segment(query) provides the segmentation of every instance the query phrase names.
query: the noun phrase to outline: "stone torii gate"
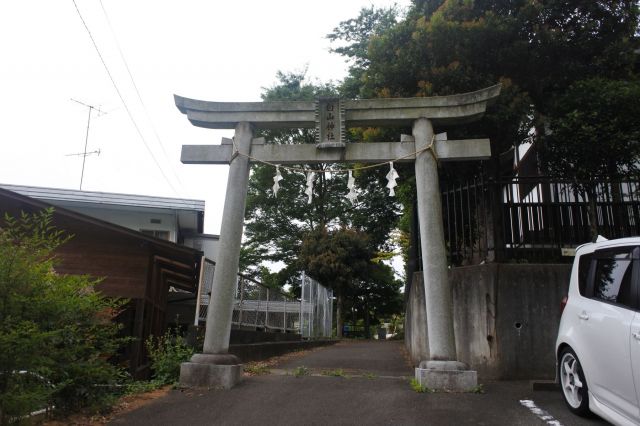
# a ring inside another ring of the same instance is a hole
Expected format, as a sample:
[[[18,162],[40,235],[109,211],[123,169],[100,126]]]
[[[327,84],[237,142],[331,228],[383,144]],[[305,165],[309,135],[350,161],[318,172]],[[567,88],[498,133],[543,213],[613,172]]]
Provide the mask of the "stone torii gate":
[[[356,100],[322,99],[315,101],[225,103],[202,101],[175,96],[175,104],[194,126],[216,129],[236,129],[233,140],[224,138],[221,145],[183,145],[181,161],[186,164],[230,164],[212,294],[207,317],[203,354],[195,354],[189,362],[182,364],[180,381],[183,386],[231,388],[241,377],[242,368],[238,358],[228,353],[234,294],[238,267],[249,174],[250,159],[276,164],[326,163],[335,162],[362,163],[379,163],[391,161],[414,161],[426,304],[427,324],[430,359],[422,361],[416,371],[416,377],[420,383],[431,388],[468,389],[477,385],[476,373],[456,360],[451,291],[448,282],[440,193],[438,181],[438,161],[485,159],[490,157],[489,139],[451,140],[436,136],[433,127],[458,125],[479,119],[485,111],[487,103],[499,95],[500,84],[474,92],[442,97]],[[345,128],[366,126],[412,126],[412,135],[403,135],[401,142],[345,143]],[[264,138],[254,138],[255,129],[314,128],[318,130],[316,144],[285,145],[265,144]]]

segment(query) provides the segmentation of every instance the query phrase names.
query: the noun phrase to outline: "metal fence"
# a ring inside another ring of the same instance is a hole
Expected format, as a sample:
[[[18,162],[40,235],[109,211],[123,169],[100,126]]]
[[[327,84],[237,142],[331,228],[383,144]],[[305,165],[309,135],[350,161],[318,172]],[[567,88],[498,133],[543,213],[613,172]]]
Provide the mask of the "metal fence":
[[[517,177],[506,181],[490,182],[479,180],[449,185],[442,190],[443,213],[446,241],[451,263],[455,265],[478,263],[486,259],[499,261],[520,260],[546,262],[568,260],[563,254],[563,249],[572,248],[591,240],[589,210],[591,203],[595,208],[595,226],[599,234],[611,239],[640,234],[640,182],[628,181],[603,181],[596,184],[593,200],[577,190],[570,182],[538,177],[532,178]]]
[[[238,278],[232,320],[233,326],[237,328],[270,331],[292,332],[299,333],[301,305],[300,301],[287,295],[276,289],[268,288],[257,281],[238,273]]]
[[[333,293],[314,280],[302,273],[301,278],[302,299],[296,299],[276,289],[268,288],[258,281],[244,275],[238,274],[232,317],[232,327],[253,330],[297,333],[307,338],[314,337],[330,337],[332,332]],[[203,325],[206,321],[207,313],[215,269],[215,263],[208,259],[204,259],[201,270],[195,318],[195,325]]]
[[[206,320],[213,281],[213,277],[215,270],[215,262],[208,259],[203,256],[202,259],[199,280],[194,325],[198,326],[201,322],[206,322]]]
[[[479,263],[488,257],[492,243],[491,217],[488,213],[489,198],[489,187],[481,180],[474,180],[461,183],[452,183],[442,190],[442,201],[445,238],[450,262],[455,265],[466,263]],[[420,258],[417,264],[420,268],[422,264]]]
[[[313,279],[304,273],[301,273],[301,306],[300,311],[302,316],[301,333],[303,337],[311,338],[318,337],[331,337],[332,333],[333,291],[323,286],[317,281]]]

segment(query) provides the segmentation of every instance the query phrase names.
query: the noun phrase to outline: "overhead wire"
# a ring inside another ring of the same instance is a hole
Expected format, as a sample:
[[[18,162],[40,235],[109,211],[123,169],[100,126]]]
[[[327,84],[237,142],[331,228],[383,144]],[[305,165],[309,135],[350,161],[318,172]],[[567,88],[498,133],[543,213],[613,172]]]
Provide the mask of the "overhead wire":
[[[118,39],[112,26],[111,21],[102,1],[100,0],[100,5],[106,21],[119,53],[140,103],[156,139],[164,155],[165,159],[169,164],[170,170],[183,191],[184,190],[184,186],[174,168],[170,165],[171,163],[163,142],[162,141],[153,122],[133,76]]]
[[[162,175],[164,179],[177,196],[178,192],[165,173],[149,146],[132,114],[109,69],[98,47],[96,42],[77,5],[75,0],[72,0],[73,3],[78,15],[81,20],[84,27],[87,32],[98,55],[116,92],[126,111],[140,138],[149,154]]]

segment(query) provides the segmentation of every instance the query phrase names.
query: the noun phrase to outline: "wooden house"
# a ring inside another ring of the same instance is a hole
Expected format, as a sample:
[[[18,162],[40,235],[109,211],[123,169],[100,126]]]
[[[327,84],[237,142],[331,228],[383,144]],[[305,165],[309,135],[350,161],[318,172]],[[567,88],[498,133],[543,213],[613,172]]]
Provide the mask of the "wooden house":
[[[86,274],[103,279],[97,288],[107,296],[130,299],[128,307],[118,318],[124,325],[123,332],[136,338],[123,352],[122,357],[135,377],[143,377],[148,374],[148,360],[143,342],[150,336],[163,334],[169,322],[168,301],[170,291],[182,293],[182,299],[195,298],[203,253],[199,250],[180,245],[173,242],[64,208],[55,207],[53,222],[56,227],[72,235],[72,239],[58,249],[59,263],[56,268],[58,273],[71,274]],[[0,215],[7,213],[16,217],[22,212],[33,213],[52,206],[50,203],[0,188]]]

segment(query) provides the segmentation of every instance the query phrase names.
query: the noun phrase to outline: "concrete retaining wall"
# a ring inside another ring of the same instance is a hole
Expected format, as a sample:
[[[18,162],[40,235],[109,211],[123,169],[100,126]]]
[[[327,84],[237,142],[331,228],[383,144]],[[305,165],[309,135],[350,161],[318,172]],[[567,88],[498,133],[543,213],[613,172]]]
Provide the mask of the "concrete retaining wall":
[[[264,332],[260,331],[237,329],[232,329],[230,335],[230,345],[239,344],[246,344],[257,343],[272,342],[295,341],[301,341],[302,337],[300,334],[288,333]]]
[[[281,355],[298,350],[305,350],[320,346],[324,346],[334,344],[339,340],[310,340],[308,341],[293,341],[271,342],[267,342],[247,344],[231,344],[229,347],[229,353],[233,354],[239,357],[243,362],[263,360],[275,356]]]
[[[417,365],[420,360],[428,359],[429,355],[428,335],[426,317],[426,306],[425,295],[422,277],[422,273],[414,274],[414,279],[410,291],[405,293],[405,344],[411,358]]]
[[[468,363],[483,379],[548,379],[554,377],[554,346],[560,318],[560,301],[567,292],[571,265],[527,264],[488,264],[450,269],[449,277],[453,294],[455,329],[458,360]],[[407,349],[416,365],[423,358],[421,354],[426,348],[422,342],[426,336],[426,318],[420,307],[424,305],[424,293],[421,273],[416,273],[407,297],[407,327],[405,334]]]
[[[301,334],[264,332],[251,330],[232,329],[230,335],[229,353],[236,355],[244,362],[265,360],[270,357],[282,355],[293,351],[310,349],[315,347],[333,344],[338,342],[338,340],[324,339],[326,340],[302,340]],[[192,327],[187,340],[194,346],[198,332],[203,339],[204,327]]]

